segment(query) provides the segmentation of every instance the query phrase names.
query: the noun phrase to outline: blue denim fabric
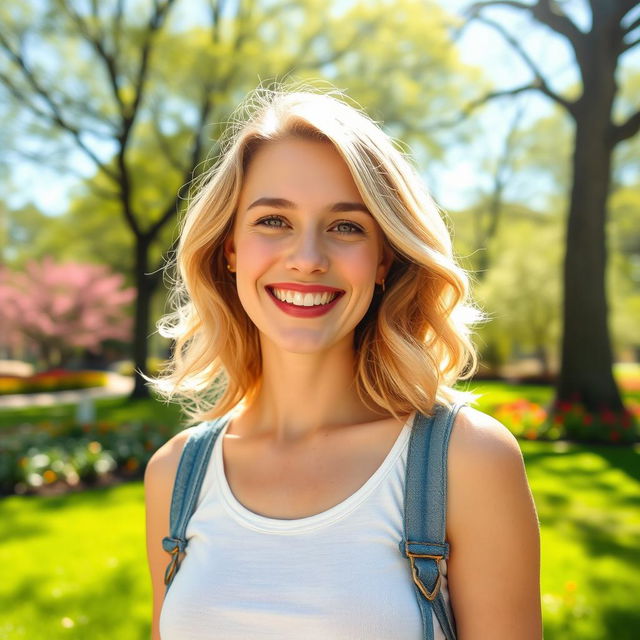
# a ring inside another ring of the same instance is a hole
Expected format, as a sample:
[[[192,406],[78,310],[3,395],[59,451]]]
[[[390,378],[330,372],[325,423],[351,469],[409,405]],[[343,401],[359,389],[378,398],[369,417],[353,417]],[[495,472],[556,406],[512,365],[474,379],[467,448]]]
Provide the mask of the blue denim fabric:
[[[416,595],[423,620],[424,640],[434,640],[432,610],[438,620],[447,640],[456,640],[455,621],[440,589],[440,560],[449,558],[449,544],[445,541],[446,527],[447,484],[447,461],[448,445],[455,416],[463,404],[456,404],[450,409],[442,405],[437,405],[431,418],[417,412],[414,422],[409,443],[404,505],[405,509],[405,538],[399,543],[400,552],[410,559]]]
[[[185,536],[187,525],[194,511],[214,444],[225,423],[223,418],[202,423],[194,428],[183,448],[174,484],[170,513],[170,535],[162,539],[163,549],[172,555],[171,560],[166,568],[165,575],[166,594],[178,569],[180,560],[180,554],[185,552],[187,544]]]

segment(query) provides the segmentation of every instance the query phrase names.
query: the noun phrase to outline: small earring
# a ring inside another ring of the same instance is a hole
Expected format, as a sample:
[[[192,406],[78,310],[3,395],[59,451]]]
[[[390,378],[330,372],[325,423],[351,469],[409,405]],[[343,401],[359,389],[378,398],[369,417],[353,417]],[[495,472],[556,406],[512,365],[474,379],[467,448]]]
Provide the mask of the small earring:
[[[381,283],[382,293],[384,293],[386,289],[385,286],[385,280],[383,277]]]
[[[227,270],[231,273],[235,273],[235,272],[232,268],[230,264],[227,263],[226,268],[227,266]]]

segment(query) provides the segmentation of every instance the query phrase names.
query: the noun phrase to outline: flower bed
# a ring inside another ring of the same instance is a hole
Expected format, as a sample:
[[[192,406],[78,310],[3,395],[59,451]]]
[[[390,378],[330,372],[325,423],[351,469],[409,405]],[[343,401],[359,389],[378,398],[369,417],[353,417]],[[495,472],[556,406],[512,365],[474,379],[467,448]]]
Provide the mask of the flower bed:
[[[59,423],[27,424],[3,431],[0,447],[0,494],[43,492],[50,487],[66,490],[98,483],[108,478],[118,477],[140,477],[152,453],[175,433],[175,428],[137,423],[116,424],[105,422],[95,424]]]
[[[71,371],[56,369],[26,377],[16,376],[0,376],[0,395],[60,391],[106,386],[108,379],[107,373],[100,371]]]
[[[573,440],[583,442],[618,444],[636,442],[640,441],[640,402],[632,400],[626,402],[630,413],[620,414],[605,408],[596,413],[586,411],[580,402],[568,403],[560,403],[552,417],[543,406],[524,399],[518,400],[496,406],[490,413],[509,428],[515,436],[533,440]]]
[[[19,425],[3,429],[0,445],[0,494],[23,493],[42,493],[51,490],[71,490],[117,478],[140,477],[152,453],[168,440],[179,428],[133,421],[124,423],[104,421],[93,424],[80,424],[70,421]],[[484,407],[486,411],[508,427],[516,437],[532,440],[574,440],[584,442],[621,444],[640,441],[640,402],[629,399],[625,402],[631,413],[620,415],[606,409],[596,414],[586,412],[580,403],[561,404],[552,420],[543,405],[524,399]]]

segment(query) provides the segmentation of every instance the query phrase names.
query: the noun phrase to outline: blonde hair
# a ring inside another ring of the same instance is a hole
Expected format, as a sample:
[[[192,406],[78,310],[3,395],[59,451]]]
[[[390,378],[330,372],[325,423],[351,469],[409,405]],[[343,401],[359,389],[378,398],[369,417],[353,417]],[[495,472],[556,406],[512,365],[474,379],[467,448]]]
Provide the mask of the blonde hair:
[[[449,406],[455,401],[468,401],[473,394],[452,389],[457,380],[470,378],[477,367],[477,355],[469,337],[471,325],[483,316],[470,300],[468,274],[456,263],[447,226],[408,157],[396,148],[391,138],[359,108],[349,105],[340,91],[260,86],[239,106],[222,140],[219,160],[202,178],[183,221],[175,260],[177,272],[170,299],[175,310],[157,323],[161,334],[174,340],[173,354],[159,378],[146,378],[166,400],[177,399],[194,422],[226,414],[240,402],[250,400],[259,388],[262,370],[258,332],[241,305],[232,275],[227,270],[222,244],[232,228],[244,174],[253,154],[261,144],[293,136],[331,142],[344,160],[365,203],[377,221],[396,256],[386,278],[386,292],[377,294],[355,332],[355,389],[364,403],[385,409],[396,417],[416,409],[429,416],[436,402]]]

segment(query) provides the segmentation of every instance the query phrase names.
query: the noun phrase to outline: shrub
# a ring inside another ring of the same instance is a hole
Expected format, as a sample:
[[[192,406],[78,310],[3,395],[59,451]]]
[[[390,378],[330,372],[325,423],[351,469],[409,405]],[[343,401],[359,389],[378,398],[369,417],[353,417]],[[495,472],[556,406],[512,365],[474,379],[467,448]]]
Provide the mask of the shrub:
[[[24,424],[4,431],[0,448],[0,494],[34,492],[55,484],[72,488],[82,484],[93,484],[108,476],[140,477],[152,453],[175,433],[175,428],[134,422],[122,424],[103,422],[82,425],[72,422],[61,423]]]

